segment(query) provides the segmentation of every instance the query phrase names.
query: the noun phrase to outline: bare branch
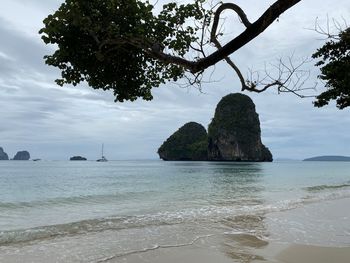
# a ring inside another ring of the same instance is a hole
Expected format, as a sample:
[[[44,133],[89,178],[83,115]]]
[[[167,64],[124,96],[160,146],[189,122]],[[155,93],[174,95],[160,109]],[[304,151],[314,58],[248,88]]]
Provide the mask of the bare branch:
[[[309,79],[310,75],[310,70],[303,70],[302,68],[305,64],[310,62],[310,60],[305,58],[301,60],[298,64],[295,64],[294,60],[293,55],[288,58],[286,62],[282,59],[278,59],[277,64],[271,64],[270,66],[275,69],[275,73],[274,77],[272,71],[267,69],[265,64],[264,78],[261,78],[259,72],[250,71],[250,75],[246,82],[246,90],[253,92],[260,93],[272,87],[277,88],[278,93],[282,93],[286,92],[291,93],[301,98],[311,97],[315,97],[315,95],[305,95],[301,94],[301,91],[311,90],[315,90],[316,84],[312,87],[304,87],[305,83]]]
[[[259,72],[250,71],[250,77],[246,82],[240,70],[232,60],[228,56],[224,58],[226,61],[234,70],[238,76],[242,87],[242,91],[247,90],[252,92],[261,93],[272,87],[276,87],[279,92],[290,92],[300,97],[305,97],[297,92],[303,90],[302,86],[310,74],[309,72],[300,70],[300,68],[307,60],[302,61],[298,66],[294,66],[293,61],[293,54],[286,63],[280,58],[278,65],[271,65],[278,70],[277,76],[273,77],[265,67],[265,73],[263,78],[261,80]],[[218,50],[222,49],[222,46],[217,38],[217,29],[221,13],[225,10],[229,9],[235,11],[240,17],[245,26],[248,28],[252,25],[247,18],[243,10],[234,4],[224,4],[219,7],[215,15],[214,21],[211,33],[211,41],[216,46]],[[293,87],[288,88],[290,84]]]
[[[347,21],[342,16],[342,22],[339,22],[339,20],[332,18],[331,22],[327,14],[326,25],[320,25],[319,18],[316,18],[314,28],[308,29],[314,31],[320,35],[326,37],[322,40],[327,39],[331,39],[338,40],[340,39],[339,34],[339,32],[341,32],[345,30],[348,26]]]

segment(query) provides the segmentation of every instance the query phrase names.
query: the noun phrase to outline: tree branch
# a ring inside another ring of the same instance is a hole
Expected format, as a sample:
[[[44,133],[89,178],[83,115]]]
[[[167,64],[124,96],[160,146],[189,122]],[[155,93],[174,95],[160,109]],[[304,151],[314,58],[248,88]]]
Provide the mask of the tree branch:
[[[227,58],[231,54],[238,50],[266,30],[281,14],[302,0],[278,0],[266,10],[260,18],[253,23],[250,23],[244,11],[237,5],[230,3],[225,3],[219,6],[215,13],[215,19],[211,36],[213,36],[213,32],[217,30],[218,21],[221,13],[225,10],[229,9],[235,11],[239,16],[246,28],[241,34],[211,54],[198,60],[191,61],[180,56],[177,56],[165,53],[161,51],[152,50],[149,45],[151,43],[148,41],[137,39],[124,39],[124,41],[129,41],[129,44],[144,50],[150,56],[166,64],[175,64],[180,66],[194,74],[202,71],[222,60]],[[242,75],[232,61],[228,62],[233,67],[241,79]],[[120,44],[120,39],[115,40],[115,44]]]
[[[232,10],[236,12],[240,18],[242,22],[246,27],[247,28],[251,26],[251,24],[248,19],[246,14],[245,13],[238,5],[231,3],[225,3],[221,5],[220,5],[218,9],[216,10],[214,18],[214,22],[212,28],[212,38],[213,36],[215,37],[215,33],[217,30],[218,25],[221,13],[226,10]],[[213,33],[213,31],[214,32],[214,36]]]
[[[226,57],[233,53],[248,43],[259,35],[266,30],[266,28],[272,24],[281,14],[302,0],[278,0],[264,12],[264,13],[257,21],[252,24],[243,32],[238,36],[229,42],[220,49],[205,58],[201,59],[193,65],[192,72],[196,72],[202,69],[205,69],[215,64]]]
[[[278,66],[273,65],[278,71],[278,76],[272,77],[270,73],[265,69],[265,77],[261,81],[258,73],[258,79],[253,79],[253,74],[251,74],[251,78],[246,81],[243,76],[240,70],[232,60],[228,56],[224,58],[228,64],[232,67],[238,76],[241,83],[242,88],[241,89],[242,91],[247,90],[253,92],[259,93],[263,92],[272,87],[277,87],[278,92],[290,92],[300,97],[305,97],[297,92],[303,90],[300,83],[304,84],[304,83],[307,78],[308,73],[299,69],[307,60],[303,60],[301,64],[295,67],[293,64],[292,58],[289,58],[289,63],[288,65],[281,60],[280,58]],[[246,27],[248,29],[251,25],[246,15],[242,9],[238,6],[232,3],[228,3],[220,6],[216,11],[212,28],[210,41],[216,46],[218,50],[222,49],[222,45],[220,43],[217,38],[217,31],[218,25],[220,18],[221,13],[226,10],[232,10],[236,12],[239,16]],[[292,84],[292,89],[287,87]],[[268,80],[267,84],[264,80]],[[258,86],[263,86],[259,89]],[[297,80],[291,79],[293,78]]]

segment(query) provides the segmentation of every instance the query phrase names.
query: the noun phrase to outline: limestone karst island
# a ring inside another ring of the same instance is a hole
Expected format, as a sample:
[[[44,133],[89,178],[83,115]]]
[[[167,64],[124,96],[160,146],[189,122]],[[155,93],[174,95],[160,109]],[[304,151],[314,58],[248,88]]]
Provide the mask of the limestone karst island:
[[[9,160],[8,154],[5,152],[4,151],[2,147],[0,147],[0,160]]]
[[[226,95],[218,104],[213,119],[209,126],[208,131],[200,124],[193,122],[189,122],[183,126],[166,140],[161,146],[158,151],[160,158],[167,161],[241,161],[264,162],[271,162],[273,159],[272,155],[268,148],[264,146],[261,140],[261,133],[259,117],[255,109],[255,104],[248,96],[238,93]]]
[[[27,151],[18,151],[15,155],[11,160],[26,161],[30,159],[30,153]],[[2,147],[0,147],[0,160],[9,160],[8,154],[4,151]]]

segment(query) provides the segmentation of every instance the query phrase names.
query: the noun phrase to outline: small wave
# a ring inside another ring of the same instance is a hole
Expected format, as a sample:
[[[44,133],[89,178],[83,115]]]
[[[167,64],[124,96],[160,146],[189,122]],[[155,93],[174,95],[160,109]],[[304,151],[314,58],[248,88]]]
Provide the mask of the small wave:
[[[312,192],[317,192],[325,190],[339,189],[346,188],[350,187],[350,184],[348,183],[344,183],[346,184],[334,185],[323,185],[313,186],[305,188],[307,191]]]
[[[87,195],[64,197],[60,197],[48,199],[40,200],[35,200],[27,202],[0,202],[0,209],[8,209],[10,210],[27,208],[46,207],[58,206],[62,205],[73,204],[80,204],[84,203],[91,204],[105,203],[111,201],[123,201],[131,199],[137,199],[142,197],[145,195],[149,195],[154,194],[154,191],[145,191],[143,192],[132,192],[120,193],[101,195]]]
[[[109,230],[116,231],[124,229],[139,228],[154,226],[171,225],[180,224],[190,222],[212,222],[210,223],[221,222],[227,218],[232,218],[232,216],[263,215],[273,212],[277,212],[289,210],[297,208],[307,204],[315,203],[328,200],[332,200],[350,197],[350,191],[342,189],[343,190],[321,193],[317,192],[305,197],[289,200],[282,200],[275,203],[270,203],[250,205],[220,206],[211,205],[199,208],[191,208],[174,211],[167,211],[150,214],[120,217],[111,217],[99,219],[82,220],[77,222],[39,227],[35,228],[0,232],[0,246],[5,245],[12,245],[18,243],[24,243],[67,236],[72,236],[84,234],[92,232],[101,232]],[[342,185],[335,188],[344,188],[350,186]]]
[[[232,207],[226,206],[222,207],[212,206],[207,207],[186,209],[172,212],[167,211],[144,215],[121,217],[113,217],[98,219],[84,220],[76,222],[64,224],[53,225],[27,229],[6,231],[0,232],[0,245],[12,245],[18,243],[24,243],[67,236],[72,236],[95,232],[101,232],[109,230],[116,231],[126,229],[145,227],[156,226],[182,224],[180,223],[205,221],[216,222],[222,218],[227,216],[248,213],[254,211],[263,209],[263,206],[258,206],[250,211],[249,206],[237,207]]]
[[[159,220],[155,222],[149,219],[147,221],[144,216],[140,217],[131,216],[129,217],[121,217],[97,219],[85,220],[71,223],[54,225],[39,227],[28,229],[5,231],[0,232],[0,246],[6,245],[10,245],[18,243],[23,243],[66,236],[72,236],[89,233],[90,232],[100,232],[110,230],[117,230],[140,227],[144,227],[148,225],[157,224],[157,225],[168,224]]]
[[[252,206],[248,205],[240,206],[210,206],[194,209],[187,209],[171,212],[158,212],[160,213],[123,217],[113,217],[98,219],[84,220],[76,222],[64,224],[53,225],[27,229],[6,231],[0,232],[0,245],[12,245],[18,243],[24,243],[67,236],[72,236],[95,232],[101,232],[109,230],[115,231],[134,228],[156,226],[182,224],[180,223],[205,221],[218,222],[227,217],[250,214],[265,213],[290,209],[295,207],[303,201],[301,199],[297,202],[286,201],[273,205],[256,205]]]
[[[9,231],[4,231],[0,232],[0,245],[8,245],[17,243],[21,243],[45,239],[52,238],[60,236],[71,235],[85,233],[91,231],[98,231],[98,229],[102,227],[103,223],[109,224],[105,222],[97,220],[86,220],[72,223],[56,225],[39,227],[30,229],[17,230]]]

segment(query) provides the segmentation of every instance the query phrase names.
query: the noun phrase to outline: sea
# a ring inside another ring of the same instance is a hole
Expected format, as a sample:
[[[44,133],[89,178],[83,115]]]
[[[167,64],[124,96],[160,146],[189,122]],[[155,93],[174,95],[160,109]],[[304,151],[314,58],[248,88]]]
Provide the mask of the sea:
[[[289,242],[333,246],[350,246],[350,218],[338,217],[331,222],[328,217],[300,222],[296,219],[272,216],[274,215],[334,200],[350,200],[350,162],[321,162],[279,161],[271,163],[189,162],[166,162],[155,160],[113,161],[100,163],[91,161],[70,162],[66,161],[0,161],[0,262],[125,262],[127,256],[155,249],[188,246],[198,243],[223,250],[224,238],[230,235],[248,235],[264,242]],[[308,234],[322,232],[322,236]],[[343,209],[349,210],[350,204]],[[218,237],[209,241],[209,237]]]

